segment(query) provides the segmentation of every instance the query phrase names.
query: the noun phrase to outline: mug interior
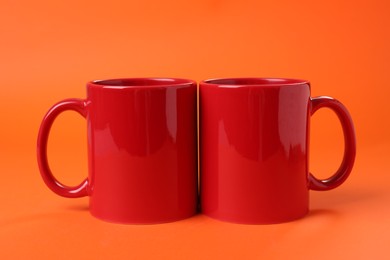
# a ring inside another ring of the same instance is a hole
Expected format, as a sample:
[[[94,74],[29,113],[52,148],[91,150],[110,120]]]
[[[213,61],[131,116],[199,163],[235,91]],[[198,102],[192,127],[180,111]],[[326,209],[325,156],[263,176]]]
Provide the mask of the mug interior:
[[[97,80],[91,82],[91,84],[99,86],[118,87],[147,87],[145,86],[152,87],[165,87],[172,86],[189,85],[195,83],[191,80],[174,78],[121,78],[119,79]]]
[[[227,86],[271,86],[290,85],[304,84],[308,83],[308,81],[299,79],[281,78],[222,78],[218,79],[211,79],[203,81],[203,83],[222,86],[226,85]]]

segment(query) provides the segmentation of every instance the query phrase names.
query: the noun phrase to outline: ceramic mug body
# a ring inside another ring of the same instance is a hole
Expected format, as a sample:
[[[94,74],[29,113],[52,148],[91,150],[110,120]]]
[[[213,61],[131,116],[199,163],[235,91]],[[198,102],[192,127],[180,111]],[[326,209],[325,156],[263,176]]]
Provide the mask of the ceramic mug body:
[[[337,187],[347,178],[352,168],[355,155],[355,138],[352,121],[346,108],[337,100],[327,97],[310,98],[310,82],[294,79],[250,78],[231,78],[202,81],[200,85],[199,103],[200,113],[200,155],[201,209],[204,214],[222,220],[239,223],[254,224],[280,223],[300,218],[307,214],[309,202],[309,189],[325,190]],[[334,110],[339,117],[343,127],[346,144],[344,159],[339,171],[327,180],[319,180],[309,173],[309,135],[311,114],[318,108],[326,106]]]
[[[197,170],[196,83],[192,80],[164,78],[132,78],[94,81],[87,84],[87,96],[86,100],[70,99],[59,102],[50,109],[42,123],[38,139],[38,160],[43,178],[48,186],[57,194],[67,197],[75,197],[90,196],[90,212],[98,218],[112,222],[127,223],[157,223],[174,221],[192,216],[196,213],[197,203]],[[86,118],[87,124],[89,171],[88,178],[77,187],[66,187],[54,178],[48,165],[46,150],[50,128],[56,116],[66,110],[75,110]]]

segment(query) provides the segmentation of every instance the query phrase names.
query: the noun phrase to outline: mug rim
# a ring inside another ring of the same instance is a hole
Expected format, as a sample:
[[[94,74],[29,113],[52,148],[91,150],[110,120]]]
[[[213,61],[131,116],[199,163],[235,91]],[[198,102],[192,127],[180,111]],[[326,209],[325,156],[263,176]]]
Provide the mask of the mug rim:
[[[306,84],[310,86],[310,82],[308,80],[292,78],[270,77],[231,77],[229,78],[215,78],[203,80],[200,83],[200,85],[214,87],[236,88],[240,87],[272,87],[293,86],[302,85]]]
[[[198,84],[193,80],[181,78],[161,77],[137,77],[135,78],[114,78],[98,80],[94,80],[87,83],[88,86],[99,88],[119,89],[134,88],[143,88],[141,89],[150,88],[175,88],[185,87]]]

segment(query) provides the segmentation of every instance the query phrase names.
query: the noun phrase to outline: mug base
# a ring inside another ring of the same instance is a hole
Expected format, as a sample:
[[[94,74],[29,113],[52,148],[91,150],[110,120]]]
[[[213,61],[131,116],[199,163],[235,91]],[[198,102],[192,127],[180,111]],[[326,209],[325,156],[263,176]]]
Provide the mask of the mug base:
[[[198,214],[198,212],[194,212],[190,214],[175,217],[162,219],[153,219],[145,220],[135,219],[115,218],[106,217],[94,214],[93,212],[90,212],[91,215],[97,219],[101,220],[105,222],[116,224],[131,225],[148,225],[161,224],[174,222],[184,220],[192,217]]]
[[[236,217],[237,218],[226,216],[219,216],[214,214],[206,213],[202,213],[206,216],[219,221],[232,223],[234,224],[255,225],[262,225],[281,224],[291,222],[304,218],[309,212],[309,209],[301,214],[282,218],[276,219],[267,218],[249,219],[240,218]]]

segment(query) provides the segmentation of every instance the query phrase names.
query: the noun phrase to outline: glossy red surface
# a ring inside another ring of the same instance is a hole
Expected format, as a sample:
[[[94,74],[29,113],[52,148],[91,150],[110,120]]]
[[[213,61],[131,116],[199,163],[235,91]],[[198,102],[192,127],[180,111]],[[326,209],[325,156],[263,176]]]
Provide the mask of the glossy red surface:
[[[250,224],[263,224],[285,222],[303,217],[308,211],[309,189],[324,190],[337,187],[347,178],[353,166],[355,155],[355,136],[352,121],[345,107],[335,100],[328,97],[310,98],[310,82],[300,80],[290,79],[237,78],[239,79],[220,79],[203,81],[200,85],[200,158],[201,208],[204,214],[225,221]],[[334,110],[341,120],[344,131],[346,148],[343,162],[336,174],[327,180],[318,180],[310,174],[308,166],[310,117],[313,112],[322,107],[328,107]]]
[[[43,120],[38,137],[38,161],[42,177],[48,187],[58,194],[65,197],[75,197],[90,196],[90,211],[94,216],[111,222],[130,223],[156,223],[173,221],[192,216],[196,213],[197,203],[197,152],[196,99],[197,87],[195,82],[189,80],[175,79],[140,78],[138,79],[121,79],[91,82],[87,84],[87,96],[86,100],[74,99],[63,100],[52,107]],[[51,126],[58,115],[65,110],[75,110],[87,119],[89,170],[88,178],[76,187],[68,187],[60,183],[52,174],[47,159],[47,142]]]

